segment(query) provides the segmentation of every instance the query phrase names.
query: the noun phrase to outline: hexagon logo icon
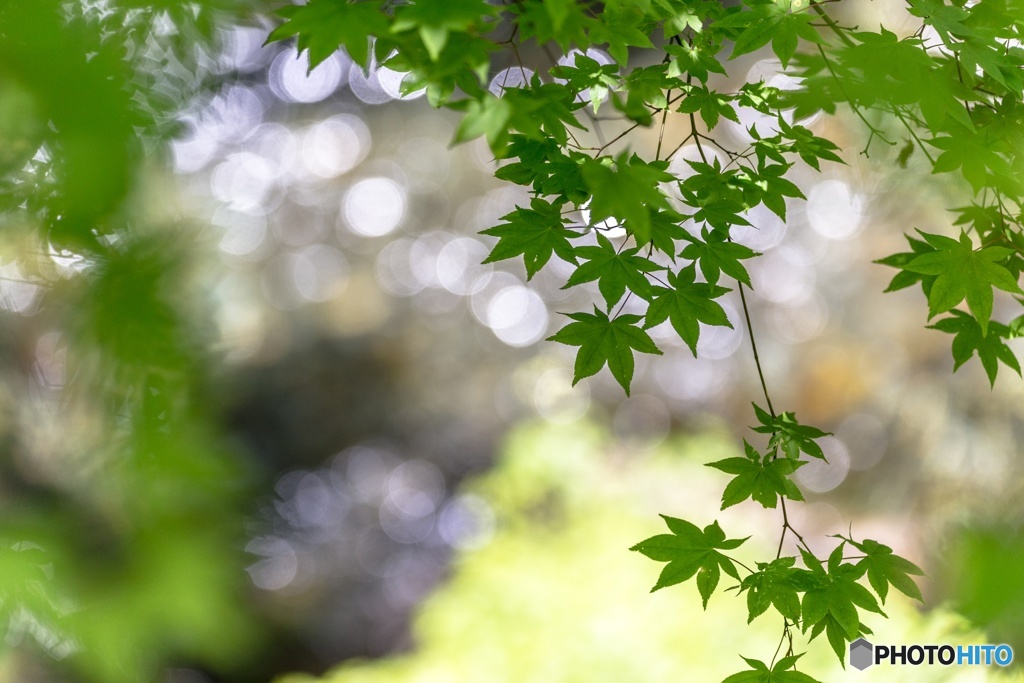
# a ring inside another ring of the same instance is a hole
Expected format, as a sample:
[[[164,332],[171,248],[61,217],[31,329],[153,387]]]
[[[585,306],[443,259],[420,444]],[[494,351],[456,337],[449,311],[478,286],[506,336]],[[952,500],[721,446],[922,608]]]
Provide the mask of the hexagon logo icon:
[[[850,643],[849,648],[849,656],[850,664],[855,668],[859,670],[864,670],[873,664],[873,645],[864,638],[860,638]]]

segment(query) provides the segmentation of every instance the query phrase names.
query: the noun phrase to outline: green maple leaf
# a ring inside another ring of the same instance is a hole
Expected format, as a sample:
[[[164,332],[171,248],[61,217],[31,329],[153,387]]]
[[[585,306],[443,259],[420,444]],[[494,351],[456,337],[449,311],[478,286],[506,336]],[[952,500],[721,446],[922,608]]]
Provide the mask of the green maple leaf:
[[[908,264],[920,254],[933,253],[937,250],[926,242],[912,238],[908,235],[904,235],[911,247],[912,251],[898,253],[873,261],[875,263],[900,269],[883,292],[891,292],[906,288],[920,282],[924,291],[927,296],[936,277],[903,269]]]
[[[667,75],[669,64],[665,63],[635,69],[624,79],[622,84],[627,93],[625,103],[617,96],[614,105],[629,118],[643,125],[650,125],[652,118],[650,107],[661,109],[668,107],[666,91],[684,87],[684,82],[677,77]]]
[[[705,83],[709,77],[709,72],[725,75],[726,71],[716,55],[720,48],[720,44],[709,44],[705,41],[698,40],[692,44],[667,44],[663,48],[671,57],[669,75],[674,75],[685,73],[694,77]]]
[[[793,668],[801,654],[781,658],[770,670],[763,661],[742,657],[751,669],[731,675],[722,681],[722,683],[821,683],[812,677]]]
[[[668,562],[651,592],[681,583],[697,575],[697,584],[705,608],[720,578],[720,569],[739,581],[739,575],[732,561],[719,550],[733,550],[748,539],[727,539],[717,521],[702,530],[689,522],[661,514],[672,534],[657,535],[634,545],[630,550],[639,552],[651,559],[661,562]]]
[[[592,43],[606,43],[608,52],[617,63],[624,65],[629,61],[628,47],[653,48],[644,10],[637,2],[606,2],[596,24],[591,26],[588,37]]]
[[[481,136],[485,137],[491,149],[498,158],[504,157],[509,134],[508,125],[513,113],[511,103],[505,98],[494,97],[491,93],[484,93],[477,99],[466,99],[448,105],[453,109],[464,110],[465,114],[455,134],[454,142],[464,142]]]
[[[620,87],[620,79],[616,76],[620,67],[616,64],[603,64],[581,53],[577,53],[574,59],[575,66],[558,65],[550,69],[551,75],[559,79],[565,80],[567,85],[573,92],[578,93],[588,92],[591,106],[596,114],[601,104],[610,90]]]
[[[541,83],[536,75],[529,87],[513,88],[504,91],[501,99],[509,104],[511,112],[509,126],[535,139],[543,139],[549,136],[563,146],[568,140],[567,126],[583,129],[572,112],[582,107],[584,103],[575,101],[575,92],[564,85],[556,83]]]
[[[704,86],[690,86],[677,111],[683,113],[698,113],[710,131],[715,127],[722,116],[737,123],[740,123],[737,113],[729,102],[733,100],[733,96],[727,95],[711,90]]]
[[[815,135],[806,127],[798,125],[790,125],[780,116],[777,121],[781,136],[790,141],[790,148],[800,156],[805,162],[816,170],[820,171],[819,160],[823,160],[846,164],[835,152],[839,149],[836,144],[829,140]]]
[[[666,209],[651,213],[650,217],[651,223],[651,244],[660,251],[666,254],[674,261],[676,253],[676,241],[686,239],[688,235],[687,231],[682,227],[682,223],[686,220],[686,216],[669,209]]]
[[[483,263],[490,263],[522,255],[529,280],[549,261],[553,253],[569,263],[577,263],[573,247],[569,240],[578,237],[577,233],[565,227],[561,213],[562,204],[548,202],[537,197],[531,201],[531,209],[519,208],[501,218],[505,223],[480,232],[484,235],[497,236],[499,240]]]
[[[904,266],[904,270],[937,276],[928,295],[929,305],[929,317],[948,311],[965,299],[980,327],[983,337],[987,332],[993,304],[993,286],[1008,292],[1023,293],[1015,279],[1007,269],[995,262],[1005,259],[1012,252],[1011,248],[994,246],[974,250],[970,237],[962,232],[959,240],[918,231],[921,235],[936,251],[918,256]]]
[[[453,32],[447,37],[443,59],[432,60],[412,34],[398,34],[388,39],[379,35],[375,44],[375,51],[378,57],[389,55],[383,65],[396,71],[408,72],[401,83],[400,92],[406,93],[425,88],[428,101],[435,107],[445,106],[464,111],[472,101],[479,106],[484,95],[489,93],[480,84],[486,83],[492,52],[498,48],[494,42],[471,33]],[[457,90],[469,98],[454,102],[451,101]],[[492,150],[497,151],[497,145],[492,143]]]
[[[674,176],[666,171],[668,161],[645,162],[635,155],[629,158],[625,152],[614,160],[614,169],[610,158],[588,160],[582,167],[583,177],[593,196],[590,206],[592,220],[595,224],[607,218],[619,218],[633,235],[638,245],[646,244],[651,238],[651,212],[670,208],[666,197],[659,188],[659,184],[675,180]]]
[[[705,3],[701,6],[688,0],[654,0],[654,11],[658,19],[664,22],[664,29],[666,37],[682,32],[688,27],[697,38],[703,34],[704,26],[704,17],[710,16],[712,12],[716,12],[716,16],[721,13],[721,9],[710,3]]]
[[[495,177],[522,185],[532,185],[538,194],[555,196],[578,205],[586,201],[589,195],[584,185],[580,169],[580,161],[584,155],[570,151],[568,155],[564,153],[558,143],[552,138],[546,136],[540,139],[530,138],[520,133],[509,135],[509,143],[506,150],[508,158],[516,158],[520,160],[501,166],[495,173]]]
[[[784,458],[764,458],[744,439],[745,457],[736,457],[705,464],[726,473],[736,475],[726,487],[723,493],[721,509],[725,509],[750,498],[756,501],[766,508],[775,508],[779,495],[798,501],[805,500],[795,484],[789,477],[807,462]]]
[[[964,8],[948,5],[942,0],[908,0],[908,12],[923,19],[926,24],[932,25],[944,43],[948,44],[952,43],[950,36],[953,35],[961,38],[972,35],[973,31],[963,22],[970,17],[970,12]]]
[[[752,182],[761,192],[761,200],[764,205],[784,221],[786,220],[786,206],[785,197],[806,199],[799,187],[782,176],[791,168],[791,164],[765,165],[757,174],[752,176]]]
[[[976,320],[963,311],[953,310],[951,317],[941,319],[928,327],[955,335],[952,345],[952,354],[955,362],[954,372],[976,353],[980,360],[990,381],[990,385],[994,386],[1000,360],[1021,376],[1021,367],[1012,349],[1004,341],[1015,336],[1010,328],[1000,323],[990,322],[987,334],[983,334],[981,328]]]
[[[716,284],[722,271],[738,281],[750,287],[750,276],[740,261],[759,255],[748,247],[737,243],[723,240],[715,233],[706,229],[702,231],[703,241],[689,236],[691,243],[680,252],[681,257],[699,262],[701,271],[709,284]]]
[[[717,158],[712,164],[690,161],[686,163],[696,172],[678,184],[682,200],[685,205],[699,209],[690,218],[696,223],[704,222],[718,231],[715,235],[716,241],[724,241],[729,229],[735,225],[749,225],[748,221],[739,215],[755,203],[754,198],[745,196],[748,192],[743,188],[747,181],[737,170],[725,170]]]
[[[753,403],[754,410],[761,426],[751,428],[756,432],[771,434],[768,447],[773,450],[781,449],[789,459],[797,460],[801,451],[813,457],[825,460],[824,453],[814,439],[831,434],[811,426],[803,425],[797,422],[794,412],[786,412],[774,417]]]
[[[547,12],[553,27],[556,30],[560,30],[568,18],[572,9],[575,4],[574,0],[543,0],[544,7]]]
[[[824,630],[840,662],[845,666],[845,643],[854,640],[864,631],[858,612],[858,608],[885,616],[873,595],[856,580],[865,573],[862,568],[842,560],[845,541],[837,546],[829,556],[827,570],[817,558],[802,547],[800,552],[808,569],[801,573],[808,586],[801,603],[802,620],[801,627],[804,632],[812,627],[812,639]]]
[[[791,3],[772,0],[748,2],[749,11],[734,12],[712,25],[716,28],[738,28],[743,30],[736,36],[730,59],[752,52],[771,42],[773,50],[785,69],[796,52],[800,38],[817,43],[824,42],[811,24],[814,17],[803,6],[804,11],[790,12],[787,6]]]
[[[584,6],[573,0],[542,0],[542,2],[521,2],[505,6],[504,9],[518,16],[517,24],[524,42],[532,37],[539,46],[553,41],[559,45],[564,53],[569,51],[570,46],[574,45],[581,50],[586,50],[592,42],[586,32],[599,22],[587,15]]]
[[[655,286],[652,290],[652,300],[647,312],[644,328],[648,329],[668,320],[684,342],[688,345],[695,358],[697,353],[696,349],[700,330],[699,322],[711,325],[732,327],[723,308],[714,299],[732,290],[707,283],[695,282],[697,268],[692,264],[682,269],[677,276],[669,270],[668,277],[669,288]]]
[[[769,563],[757,563],[759,571],[749,575],[743,579],[740,591],[747,591],[748,623],[765,612],[769,606],[774,606],[781,615],[794,622],[799,621],[801,612],[800,600],[794,578],[799,571],[794,569],[795,557],[781,557]]]
[[[928,144],[943,151],[935,160],[932,172],[936,174],[950,172],[958,169],[976,192],[980,192],[983,187],[990,184],[992,176],[1012,177],[1014,172],[1006,160],[996,150],[989,136],[983,130],[970,135],[967,131],[958,131],[956,135],[949,135],[928,139]]]
[[[889,585],[893,586],[909,597],[924,602],[920,590],[910,575],[924,576],[924,572],[912,562],[894,554],[892,548],[870,539],[859,542],[843,538],[866,555],[857,564],[858,569],[865,571],[872,587],[884,603],[887,596]]]
[[[451,31],[467,33],[479,29],[486,33],[487,20],[495,13],[495,9],[482,0],[416,0],[413,4],[403,5],[396,9],[392,31],[396,33],[416,29],[432,61],[437,61],[448,40]]]
[[[1011,73],[1018,67],[1010,60],[1006,59],[1003,53],[1004,47],[988,41],[983,42],[969,38],[963,42],[959,44],[960,49],[958,54],[965,68],[973,72],[979,67],[987,75],[1004,87],[1009,86],[1002,72],[1003,67]]]
[[[606,364],[614,377],[629,395],[629,388],[634,370],[633,350],[658,355],[662,353],[647,334],[635,324],[642,319],[640,315],[620,315],[612,320],[595,306],[594,314],[580,313],[565,314],[574,321],[547,339],[572,346],[579,346],[574,369],[573,386],[584,378],[594,375]]]
[[[305,5],[283,7],[276,12],[287,21],[269,34],[266,43],[278,41],[297,35],[297,47],[298,51],[308,50],[310,71],[325,60],[340,47],[344,47],[349,56],[366,70],[370,66],[369,37],[385,34],[389,31],[391,19],[381,11],[379,1],[349,3],[332,0],[310,0]]]
[[[640,248],[635,248],[617,251],[613,244],[601,233],[596,232],[598,246],[582,246],[575,249],[575,255],[588,261],[576,269],[562,288],[564,289],[596,280],[609,310],[621,299],[627,289],[645,299],[649,299],[652,294],[652,287],[643,273],[661,270],[664,268],[646,258],[636,255]]]

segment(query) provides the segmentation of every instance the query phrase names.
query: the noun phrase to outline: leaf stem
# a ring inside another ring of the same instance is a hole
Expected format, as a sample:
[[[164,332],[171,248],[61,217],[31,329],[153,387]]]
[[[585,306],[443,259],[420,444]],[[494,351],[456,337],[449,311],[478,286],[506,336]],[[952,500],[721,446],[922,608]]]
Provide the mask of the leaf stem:
[[[745,287],[742,282],[738,282],[738,288],[745,320],[747,327],[755,364],[761,386],[767,405],[769,413],[774,420],[776,416],[767,387],[762,365],[760,360],[750,316],[749,309],[745,294]],[[784,505],[782,510],[785,511]]]

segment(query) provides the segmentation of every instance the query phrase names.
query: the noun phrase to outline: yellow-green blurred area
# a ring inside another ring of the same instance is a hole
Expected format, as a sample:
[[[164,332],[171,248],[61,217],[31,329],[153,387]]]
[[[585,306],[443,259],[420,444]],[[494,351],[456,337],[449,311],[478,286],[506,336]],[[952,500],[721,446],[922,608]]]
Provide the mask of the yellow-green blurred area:
[[[312,71],[291,44],[265,45],[273,3],[220,0],[0,0],[0,681],[241,683],[269,681],[716,681],[744,666],[737,654],[770,660],[781,626],[766,615],[747,627],[744,600],[720,589],[704,612],[693,584],[648,594],[661,567],[627,548],[662,529],[659,512],[706,524],[717,518],[732,538],[751,535],[742,557],[770,559],[781,520],[750,502],[718,512],[726,477],[702,464],[736,454],[760,391],[737,292],[721,299],[734,328],[703,328],[696,358],[665,326],[650,330],[666,355],[638,360],[631,398],[605,372],[572,387],[572,350],[544,341],[563,324],[559,312],[589,308],[595,289],[561,289],[566,274],[554,263],[527,283],[521,264],[481,264],[493,244],[478,233],[530,198],[522,188],[492,179],[496,164],[482,141],[450,147],[458,118],[398,89],[404,74],[374,66],[367,74],[339,52]],[[751,321],[776,405],[834,434],[820,441],[830,463],[803,466],[797,479],[808,501],[791,507],[792,520],[820,555],[832,548],[836,532],[877,539],[924,568],[925,607],[891,594],[882,618],[870,619],[880,642],[1012,643],[1024,658],[1022,384],[1007,371],[992,391],[976,361],[952,375],[948,336],[924,328],[927,308],[919,290],[882,295],[890,273],[870,261],[903,249],[904,230],[952,231],[945,207],[962,203],[966,190],[946,176],[927,176],[921,158],[877,145],[866,159],[857,121],[819,116],[804,124],[841,144],[848,166],[795,170],[807,200],[790,202],[787,224],[757,208],[735,238],[765,255],[751,262]],[[896,680],[892,670],[841,671],[826,643],[815,641],[801,667],[821,680]],[[843,19],[912,34],[918,27],[899,2],[854,5]],[[758,54],[729,62],[732,89],[745,78],[791,87],[778,62]],[[1011,680],[1011,672],[933,667],[912,680]],[[741,147],[757,112],[740,111],[744,127],[725,121],[714,133]],[[657,131],[639,130],[612,151],[655,149]],[[516,86],[517,71],[499,63],[491,87]],[[542,49],[524,48],[522,56],[539,70],[551,66]],[[695,149],[683,145],[669,167],[682,174]],[[680,142],[686,122],[669,122],[665,144]]]
[[[412,652],[378,661],[347,663],[323,679],[335,683],[420,683],[487,680],[501,683],[659,681],[681,677],[687,680],[717,681],[744,667],[737,653],[750,657],[771,651],[780,629],[769,616],[746,625],[745,601],[730,592],[715,595],[704,612],[694,584],[650,595],[639,588],[653,584],[658,569],[638,554],[624,552],[635,540],[653,532],[655,509],[678,515],[697,508],[713,511],[710,501],[699,500],[700,492],[714,487],[714,476],[699,466],[704,459],[732,454],[734,447],[727,435],[715,429],[698,438],[676,439],[652,450],[618,443],[604,430],[589,422],[565,426],[531,424],[514,430],[495,469],[465,486],[464,491],[492,503],[495,519],[493,535],[475,549],[464,551],[453,563],[451,579],[423,603],[415,619],[415,644]],[[869,619],[876,643],[985,643],[985,636],[943,606],[923,615],[908,598],[896,593],[885,604],[890,620]],[[1022,680],[1020,674],[983,672],[966,667],[942,667],[908,672],[907,668],[881,666],[864,671],[843,671],[826,647],[807,655],[800,668],[828,681],[881,680],[1001,681]],[[778,516],[746,509],[716,515],[728,533],[741,525],[755,536],[737,557],[771,555],[770,538]],[[280,678],[281,683],[310,683],[315,677],[295,676]],[[697,494],[680,501],[680,481]],[[798,637],[796,652],[806,649]]]

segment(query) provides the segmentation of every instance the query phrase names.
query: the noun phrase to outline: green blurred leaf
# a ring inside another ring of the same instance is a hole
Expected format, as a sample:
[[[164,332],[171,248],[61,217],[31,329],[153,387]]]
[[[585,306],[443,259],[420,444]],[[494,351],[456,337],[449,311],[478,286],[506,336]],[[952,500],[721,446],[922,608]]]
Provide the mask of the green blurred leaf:
[[[267,43],[279,41],[292,37],[297,37],[297,48],[300,52],[308,49],[310,71],[324,61],[339,48],[344,48],[350,57],[365,69],[370,67],[370,37],[385,34],[391,29],[391,19],[381,11],[380,3],[375,0],[369,0],[352,2],[333,0],[309,0],[305,5],[281,7],[277,13],[286,20],[269,34]]]

